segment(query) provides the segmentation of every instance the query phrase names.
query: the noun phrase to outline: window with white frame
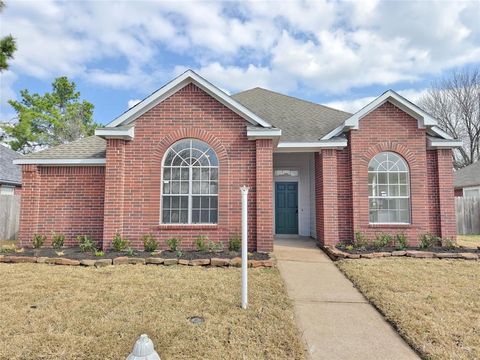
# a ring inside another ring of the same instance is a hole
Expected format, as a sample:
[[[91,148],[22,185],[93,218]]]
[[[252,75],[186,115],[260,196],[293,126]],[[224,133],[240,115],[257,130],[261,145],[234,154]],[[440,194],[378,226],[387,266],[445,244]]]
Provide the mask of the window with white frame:
[[[464,197],[480,197],[480,187],[473,187],[469,188],[465,188],[463,189]]]
[[[410,199],[409,170],[406,161],[394,152],[383,152],[376,155],[370,162],[368,168],[369,210],[369,223],[382,223],[391,224],[398,223],[405,224],[410,223]]]
[[[196,139],[183,139],[171,146],[165,155],[163,165],[162,194],[162,223],[167,224],[216,224],[218,217],[218,157],[212,148],[204,142]]]
[[[11,186],[4,185],[0,186],[0,195],[14,195],[14,187],[12,186]]]

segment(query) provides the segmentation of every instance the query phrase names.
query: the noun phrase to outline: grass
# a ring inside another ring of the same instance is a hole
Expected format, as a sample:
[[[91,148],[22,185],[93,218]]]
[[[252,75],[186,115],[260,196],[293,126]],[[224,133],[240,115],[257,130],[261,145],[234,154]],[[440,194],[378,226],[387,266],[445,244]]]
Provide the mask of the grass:
[[[339,267],[354,283],[359,289],[384,315],[398,330],[402,337],[426,359],[480,359],[480,261],[410,259],[406,258],[383,258],[367,260],[345,260],[337,263]]]
[[[458,245],[471,248],[475,248],[480,246],[480,235],[458,235],[457,237],[457,241]]]
[[[249,269],[249,308],[246,312],[239,307],[241,276],[240,269],[145,266],[117,266],[97,269],[93,268],[54,266],[39,264],[0,264],[1,281],[0,286],[0,359],[125,359],[139,335],[145,332],[149,335],[162,359],[304,359],[304,349],[295,324],[292,305],[286,294],[286,289],[277,269]],[[205,323],[198,325],[191,324],[187,318],[195,315],[205,317]]]

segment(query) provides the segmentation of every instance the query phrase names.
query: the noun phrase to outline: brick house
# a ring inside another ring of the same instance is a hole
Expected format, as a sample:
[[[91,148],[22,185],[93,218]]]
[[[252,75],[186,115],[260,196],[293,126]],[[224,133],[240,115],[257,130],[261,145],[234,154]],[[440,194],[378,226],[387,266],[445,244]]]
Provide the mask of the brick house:
[[[241,185],[249,185],[249,248],[270,252],[275,236],[311,236],[324,245],[353,240],[355,230],[373,238],[377,232],[405,233],[411,243],[417,243],[419,235],[428,232],[444,237],[455,237],[452,148],[461,145],[438,128],[435,119],[390,89],[354,115],[256,87],[231,97],[193,72],[187,71],[124,113],[105,127],[95,130],[97,135],[29,155],[15,162],[23,166],[23,184],[20,243],[29,246],[34,233],[64,232],[67,244],[73,244],[77,234],[87,234],[100,241],[104,249],[108,249],[116,232],[126,236],[134,247],[142,248],[141,235],[152,233],[164,247],[166,238],[180,237],[184,248],[194,247],[195,236],[204,235],[214,241],[226,241],[241,230]]]
[[[476,162],[458,170],[454,174],[454,186],[455,196],[462,197],[480,197],[480,161],[476,161]]]

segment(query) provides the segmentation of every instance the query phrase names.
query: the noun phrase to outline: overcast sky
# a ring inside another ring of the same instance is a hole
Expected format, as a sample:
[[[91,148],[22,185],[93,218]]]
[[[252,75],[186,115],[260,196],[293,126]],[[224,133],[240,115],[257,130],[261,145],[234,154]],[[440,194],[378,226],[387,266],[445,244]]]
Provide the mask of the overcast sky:
[[[251,2],[191,2],[125,1],[121,2],[99,1],[6,1],[6,8],[0,16],[0,35],[11,34],[17,39],[18,49],[9,71],[1,73],[0,120],[9,120],[14,115],[6,100],[18,98],[19,90],[26,88],[34,92],[46,92],[55,76],[66,75],[77,83],[83,97],[95,105],[95,121],[107,124],[137,101],[143,98],[186,69],[191,68],[225,91],[232,93],[258,86],[353,112],[389,88],[394,89],[413,101],[417,100],[430,82],[455,68],[480,62],[480,1],[362,1],[340,2],[319,1]]]

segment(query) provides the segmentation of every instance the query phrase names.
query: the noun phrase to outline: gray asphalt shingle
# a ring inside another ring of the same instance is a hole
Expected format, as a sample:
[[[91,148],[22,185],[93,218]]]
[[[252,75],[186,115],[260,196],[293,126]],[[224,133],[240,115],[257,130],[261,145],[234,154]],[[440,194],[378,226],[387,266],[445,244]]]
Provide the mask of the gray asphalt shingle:
[[[458,170],[454,173],[454,188],[461,188],[473,186],[480,186],[480,161],[477,162]]]
[[[24,159],[101,159],[106,157],[106,141],[98,136],[91,136],[80,139],[67,144],[64,144],[38,152],[29,154],[24,156]]]
[[[22,179],[21,166],[12,164],[13,160],[17,159],[22,157],[22,155],[4,146],[0,145],[0,183],[16,184],[20,185],[22,183]]]
[[[282,130],[282,134],[281,141],[296,142],[317,141],[322,137],[343,123],[351,114],[325,106],[257,87],[252,89],[241,92],[231,97],[274,126]]]

